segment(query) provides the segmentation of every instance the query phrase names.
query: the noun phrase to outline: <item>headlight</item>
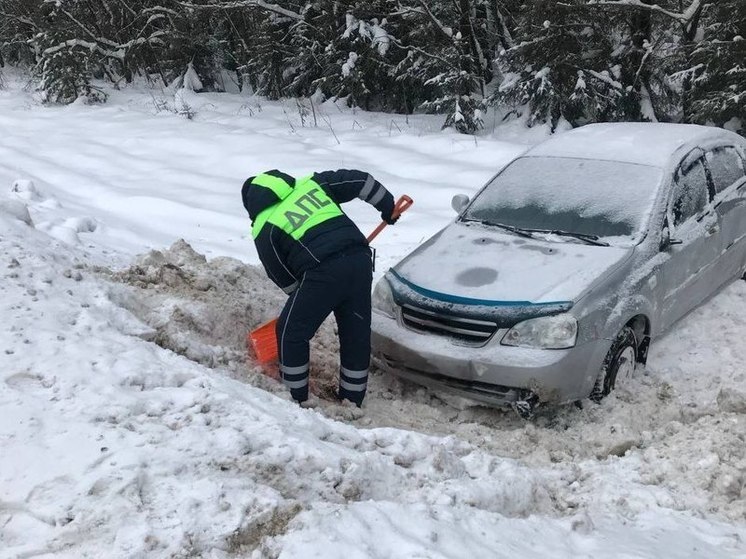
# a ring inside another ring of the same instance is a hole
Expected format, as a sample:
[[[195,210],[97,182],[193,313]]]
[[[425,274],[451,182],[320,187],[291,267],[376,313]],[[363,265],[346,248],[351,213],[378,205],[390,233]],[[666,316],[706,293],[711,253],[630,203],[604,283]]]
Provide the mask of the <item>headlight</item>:
[[[389,282],[383,277],[376,285],[372,295],[372,303],[373,311],[379,314],[392,318],[396,318],[396,306],[390,286]]]
[[[504,345],[547,349],[563,349],[572,347],[576,344],[578,330],[577,321],[574,317],[568,314],[561,314],[554,316],[537,318],[524,321],[516,325],[507,332],[500,343]]]

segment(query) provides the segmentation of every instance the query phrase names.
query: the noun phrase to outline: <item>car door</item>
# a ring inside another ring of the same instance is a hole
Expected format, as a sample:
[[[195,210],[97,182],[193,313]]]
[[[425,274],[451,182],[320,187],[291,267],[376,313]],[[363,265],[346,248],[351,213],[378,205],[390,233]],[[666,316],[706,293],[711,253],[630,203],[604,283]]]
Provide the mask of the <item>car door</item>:
[[[669,256],[661,266],[661,277],[663,285],[660,317],[662,329],[666,329],[708,297],[714,289],[709,283],[720,252],[720,226],[719,219],[711,204],[712,186],[705,164],[704,152],[696,150],[683,159],[674,174],[672,193],[666,217],[672,243],[665,249]]]
[[[716,268],[716,280],[721,284],[741,274],[746,263],[746,171],[740,150],[733,146],[720,146],[707,152],[706,159],[715,190],[714,208],[720,222],[721,253]]]

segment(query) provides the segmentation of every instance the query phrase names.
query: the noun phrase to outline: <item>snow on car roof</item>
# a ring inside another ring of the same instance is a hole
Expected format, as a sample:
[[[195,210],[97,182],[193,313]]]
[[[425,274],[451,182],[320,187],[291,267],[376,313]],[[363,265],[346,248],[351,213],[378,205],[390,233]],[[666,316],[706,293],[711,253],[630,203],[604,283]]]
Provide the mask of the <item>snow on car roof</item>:
[[[586,125],[556,136],[538,145],[527,152],[524,156],[574,157],[588,159],[603,159],[662,167],[666,166],[674,152],[685,145],[695,145],[718,138],[728,138],[732,136],[734,141],[741,142],[740,137],[721,128],[687,124],[653,123],[603,123]]]

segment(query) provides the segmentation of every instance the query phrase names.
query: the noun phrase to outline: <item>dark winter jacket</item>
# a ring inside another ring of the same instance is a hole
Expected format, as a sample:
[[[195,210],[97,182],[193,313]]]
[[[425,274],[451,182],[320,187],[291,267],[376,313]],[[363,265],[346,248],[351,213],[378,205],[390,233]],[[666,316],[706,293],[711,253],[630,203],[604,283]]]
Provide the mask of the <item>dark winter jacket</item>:
[[[298,285],[303,273],[327,259],[346,253],[369,250],[365,236],[341,209],[340,204],[359,198],[374,206],[386,220],[390,219],[394,208],[394,197],[368,173],[355,170],[327,171],[296,179],[276,169],[250,178],[244,184],[242,190],[243,203],[252,221],[252,231],[259,256],[271,280],[287,293],[291,293]]]

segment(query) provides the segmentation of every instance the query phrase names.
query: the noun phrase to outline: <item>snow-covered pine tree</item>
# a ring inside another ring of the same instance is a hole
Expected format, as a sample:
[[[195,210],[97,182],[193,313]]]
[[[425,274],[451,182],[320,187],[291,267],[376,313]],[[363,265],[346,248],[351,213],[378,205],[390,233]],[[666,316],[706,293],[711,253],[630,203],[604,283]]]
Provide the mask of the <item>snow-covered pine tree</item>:
[[[150,75],[158,72],[166,83],[170,83],[183,77],[185,68],[191,66],[199,77],[202,87],[207,90],[220,89],[222,83],[220,77],[223,68],[229,66],[236,69],[227,51],[235,44],[230,40],[235,28],[229,18],[233,13],[220,10],[204,9],[200,3],[182,5],[176,2],[167,2],[166,4],[142,9],[142,13],[148,20],[137,20],[141,25],[147,21],[147,30],[151,33],[157,33],[160,41],[156,44],[144,45],[130,52],[128,60],[136,61],[136,66]]]
[[[29,42],[33,35],[42,31],[36,23],[40,18],[40,4],[36,2],[29,2],[25,0],[3,0],[0,4],[0,61],[5,64],[27,68],[33,67],[36,63],[35,54]]]
[[[286,85],[283,92],[288,96],[301,97],[307,97],[313,95],[318,88],[317,81],[322,75],[328,61],[329,45],[333,43],[337,35],[333,21],[335,17],[334,12],[338,3],[331,3],[325,0],[316,0],[305,5],[301,13],[303,19],[295,24],[291,29],[289,41],[289,57],[282,62],[285,69]]]
[[[554,1],[538,0],[523,6],[514,35],[516,45],[501,52],[497,60],[504,78],[491,102],[500,105],[510,105],[517,111],[528,110],[528,123],[549,122],[554,128],[562,118],[575,125],[598,120],[619,120],[630,117],[639,119],[640,113],[635,91],[622,82],[622,66],[613,59],[621,45],[615,38],[620,30],[606,17],[588,17],[589,13],[583,9],[582,0],[572,0],[561,5]]]
[[[141,53],[147,49],[162,45],[166,32],[153,27],[159,17],[151,13],[144,0],[133,0],[127,4],[110,0],[57,0],[53,2],[36,1],[38,8],[34,14],[35,19],[23,18],[34,31],[28,41],[34,50],[41,88],[49,100],[60,102],[70,102],[82,93],[100,99],[103,95],[99,89],[91,85],[92,78],[106,78],[116,82],[121,77],[129,78],[134,74],[144,69],[145,63]]]
[[[483,127],[483,115],[485,78],[491,74],[491,67],[485,54],[486,44],[484,32],[487,26],[486,3],[475,0],[459,0],[455,2],[412,2],[406,13],[412,21],[412,31],[406,38],[407,57],[396,68],[397,79],[407,86],[411,98],[420,99],[419,108],[428,112],[447,115],[443,127],[452,127],[463,133],[472,133]]]
[[[359,106],[369,110],[399,110],[402,104],[397,85],[394,79],[393,70],[402,53],[393,48],[397,29],[397,21],[389,19],[389,14],[398,10],[398,3],[391,0],[380,0],[369,2],[355,0],[348,2],[335,2],[325,10],[328,15],[327,24],[335,32],[333,37],[325,46],[320,66],[322,75],[314,84],[328,97],[345,97],[350,106]]]
[[[705,3],[701,23],[701,33],[693,39],[687,59],[689,70],[682,73],[687,76],[684,108],[686,121],[697,123],[713,123],[721,126],[725,125],[746,136],[746,2],[742,0],[718,0]]]
[[[744,131],[746,92],[746,3],[742,0],[530,0],[251,0],[53,0],[0,0],[0,55],[6,64],[36,66],[49,101],[70,102],[79,96],[96,94],[92,82],[103,78],[119,84],[139,76],[160,77],[169,84],[191,63],[205,88],[218,87],[223,68],[241,72],[258,93],[273,97],[313,95],[319,88],[327,97],[339,96],[362,108],[410,113],[419,110],[445,114],[445,124],[465,133],[479,130],[486,92],[490,103],[526,112],[530,123],[549,121],[554,126],[563,118],[576,125],[587,122],[622,120],[681,120],[723,125]]]
[[[436,97],[422,103],[421,108],[429,112],[447,115],[442,128],[452,127],[462,133],[473,133],[483,127],[484,98],[482,92],[483,84],[481,74],[475,67],[475,59],[465,50],[463,38],[460,32],[456,32],[452,40],[452,44],[440,51],[438,64],[430,60],[430,64],[424,64],[424,68],[432,69],[436,66],[439,72],[424,82],[424,86],[431,86],[436,93]]]
[[[78,48],[73,48],[67,43],[71,39],[66,39],[69,35],[53,31],[39,34],[34,37],[34,44],[38,49],[40,53],[36,70],[39,77],[39,88],[42,93],[44,101],[51,103],[70,103],[82,96],[89,96],[93,99],[103,100],[103,93],[99,96],[93,95],[94,90],[91,84],[93,63],[91,59],[94,55],[89,51]]]
[[[514,37],[515,46],[504,50],[497,62],[506,77],[492,101],[498,105],[509,104],[518,111],[528,110],[529,123],[548,122],[555,126],[561,117],[574,125],[602,121],[672,120],[678,117],[678,95],[668,77],[680,67],[681,59],[677,54],[682,34],[673,2],[655,2],[648,0],[637,2],[614,1],[601,3],[582,0],[569,0],[561,3],[539,0],[521,8]],[[674,11],[669,14],[660,12],[664,7]]]
[[[252,14],[252,23],[250,36],[246,40],[248,47],[246,54],[247,58],[238,69],[250,83],[254,92],[272,99],[278,99],[283,96],[286,83],[285,72],[285,61],[291,58],[292,51],[288,42],[291,28],[296,22],[292,19],[277,13],[268,12]]]

